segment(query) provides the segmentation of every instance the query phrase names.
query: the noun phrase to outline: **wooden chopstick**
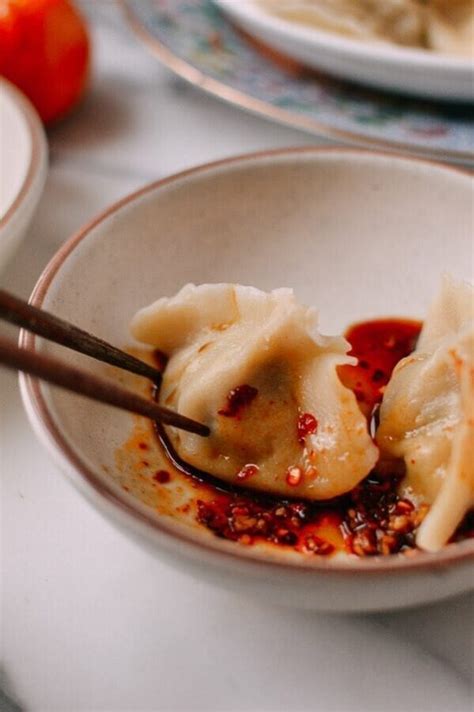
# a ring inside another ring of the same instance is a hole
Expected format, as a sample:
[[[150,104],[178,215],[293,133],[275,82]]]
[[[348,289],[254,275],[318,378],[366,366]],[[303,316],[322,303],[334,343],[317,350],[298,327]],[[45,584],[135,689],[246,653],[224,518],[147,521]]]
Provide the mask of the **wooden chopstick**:
[[[0,339],[0,361],[5,366],[23,371],[66,389],[86,396],[92,399],[139,414],[178,428],[207,437],[211,433],[208,427],[117,386],[111,382],[70,366],[57,359],[19,348],[11,341]],[[91,334],[45,311],[33,306],[5,290],[0,290],[0,318],[23,328],[56,343],[127,371],[146,377],[156,383],[161,377],[160,371]]]
[[[4,338],[0,338],[0,363],[9,368],[19,370],[65,389],[87,397],[94,400],[120,408],[205,437],[209,435],[210,431],[208,427],[191,419],[181,415],[152,401],[148,401],[132,392],[122,388],[107,380],[68,365],[58,359],[18,347],[14,342]]]
[[[23,328],[47,339],[99,360],[155,381],[160,377],[160,372],[156,369],[142,361],[124,352],[101,339],[45,311],[31,305],[25,301],[6,291],[0,289],[0,318]]]

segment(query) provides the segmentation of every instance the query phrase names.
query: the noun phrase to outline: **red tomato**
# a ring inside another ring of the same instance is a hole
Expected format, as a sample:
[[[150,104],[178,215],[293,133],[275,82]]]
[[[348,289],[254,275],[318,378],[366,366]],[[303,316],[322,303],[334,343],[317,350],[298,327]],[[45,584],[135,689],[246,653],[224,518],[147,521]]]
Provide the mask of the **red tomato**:
[[[21,89],[33,103],[45,123],[50,123],[66,114],[80,99],[87,83],[90,57],[90,45],[86,26],[82,18],[69,0],[0,0],[0,73]]]

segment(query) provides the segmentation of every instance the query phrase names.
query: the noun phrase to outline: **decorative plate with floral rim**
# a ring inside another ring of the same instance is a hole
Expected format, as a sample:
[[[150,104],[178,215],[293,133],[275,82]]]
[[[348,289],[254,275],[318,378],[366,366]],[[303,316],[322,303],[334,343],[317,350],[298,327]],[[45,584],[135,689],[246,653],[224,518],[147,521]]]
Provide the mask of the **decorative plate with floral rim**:
[[[472,107],[466,105],[434,103],[367,89],[319,74],[277,54],[245,35],[226,19],[211,0],[122,0],[130,24],[161,61],[185,79],[205,90],[242,108],[320,136],[343,142],[422,154],[453,162],[474,163],[474,123]]]

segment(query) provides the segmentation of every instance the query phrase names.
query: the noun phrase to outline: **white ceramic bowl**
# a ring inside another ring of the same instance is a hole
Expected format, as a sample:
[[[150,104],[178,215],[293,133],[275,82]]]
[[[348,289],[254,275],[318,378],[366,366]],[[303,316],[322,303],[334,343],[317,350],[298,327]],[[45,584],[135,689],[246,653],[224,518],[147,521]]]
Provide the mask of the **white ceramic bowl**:
[[[382,43],[366,43],[286,20],[268,13],[254,0],[214,0],[219,7],[242,28],[275,49],[316,69],[321,69],[339,77],[371,86],[415,95],[426,98],[470,101],[474,100],[473,64],[470,58],[459,57],[418,49]]]
[[[6,264],[21,240],[30,222],[42,192],[47,172],[47,142],[41,121],[37,113],[25,96],[8,81],[0,77],[0,269]]]
[[[293,285],[300,300],[319,307],[323,332],[342,331],[351,321],[383,315],[423,316],[444,269],[459,277],[471,276],[472,179],[465,173],[422,161],[347,149],[316,149],[308,148],[249,155],[204,166],[155,183],[119,202],[69,240],[48,265],[32,295],[33,304],[40,305],[120,346],[131,343],[128,327],[135,310],[162,295],[171,295],[187,282],[239,281],[266,289]],[[156,555],[187,571],[230,588],[294,606],[327,610],[377,610],[434,601],[467,590],[473,582],[474,541],[448,545],[441,553],[359,560],[349,556],[340,561],[240,545],[217,538],[201,526],[167,510],[167,504],[152,506],[121,487],[128,474],[118,473],[117,452],[132,430],[132,416],[51,388],[23,376],[21,383],[24,403],[35,430],[71,481],[103,515]],[[23,347],[56,353],[58,348],[22,333]],[[102,373],[103,367],[68,351],[68,360]]]

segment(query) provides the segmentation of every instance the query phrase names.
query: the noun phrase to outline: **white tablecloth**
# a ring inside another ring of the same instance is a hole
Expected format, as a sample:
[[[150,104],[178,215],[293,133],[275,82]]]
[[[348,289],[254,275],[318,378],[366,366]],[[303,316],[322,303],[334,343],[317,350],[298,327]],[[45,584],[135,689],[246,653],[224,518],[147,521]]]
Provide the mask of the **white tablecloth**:
[[[16,377],[0,371],[1,417],[0,437],[1,495],[1,689],[23,709],[42,712],[145,711],[261,711],[408,712],[469,710],[472,688],[472,596],[416,611],[371,616],[329,616],[282,609],[239,598],[188,578],[149,557],[105,522],[72,490],[33,435],[20,402]],[[149,55],[126,26],[114,2],[91,0],[81,3],[91,20],[95,45],[94,75],[91,89],[83,107],[49,134],[51,165],[45,192],[27,239],[1,279],[3,286],[27,296],[48,259],[68,236],[109,203],[149,181],[202,162],[256,149],[314,143],[311,137],[246,114],[205,95],[174,78]],[[16,707],[0,693],[0,710]]]

